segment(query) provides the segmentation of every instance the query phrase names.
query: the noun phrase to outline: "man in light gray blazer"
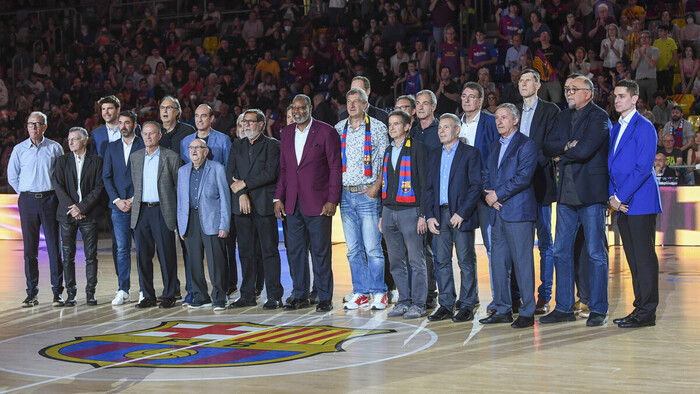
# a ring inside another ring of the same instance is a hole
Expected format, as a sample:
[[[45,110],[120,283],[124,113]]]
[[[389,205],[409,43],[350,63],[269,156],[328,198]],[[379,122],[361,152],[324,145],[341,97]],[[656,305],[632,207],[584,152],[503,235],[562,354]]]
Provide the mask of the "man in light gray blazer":
[[[190,142],[188,148],[191,161],[178,169],[177,202],[177,219],[180,238],[185,241],[189,262],[189,272],[192,282],[192,301],[187,307],[198,308],[210,307],[213,299],[214,311],[225,311],[227,297],[225,285],[226,259],[224,239],[228,236],[231,215],[230,194],[223,165],[207,158],[209,151],[207,144],[203,139],[196,138]],[[203,267],[203,260],[205,253],[211,284],[213,289],[210,299]]]
[[[145,148],[131,154],[131,167],[134,192],[131,214],[131,227],[134,231],[137,247],[140,285],[144,298],[136,305],[137,309],[157,306],[153,282],[153,258],[157,248],[164,286],[164,290],[160,308],[170,308],[175,306],[175,298],[177,278],[177,263],[174,233],[177,227],[176,201],[177,175],[181,162],[177,154],[171,150],[159,147],[159,141],[162,136],[160,123],[149,121],[142,125],[142,136]]]

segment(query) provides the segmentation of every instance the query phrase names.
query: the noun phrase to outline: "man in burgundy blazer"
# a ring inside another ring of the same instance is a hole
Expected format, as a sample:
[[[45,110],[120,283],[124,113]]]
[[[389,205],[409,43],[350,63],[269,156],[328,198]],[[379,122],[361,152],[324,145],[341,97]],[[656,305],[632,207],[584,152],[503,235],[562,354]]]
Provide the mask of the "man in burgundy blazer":
[[[292,103],[293,124],[286,126],[281,134],[280,169],[274,197],[274,211],[278,219],[287,220],[288,257],[293,279],[294,289],[291,302],[284,306],[286,311],[309,307],[309,287],[310,275],[306,257],[306,233],[309,236],[315,287],[320,301],[316,309],[319,313],[332,310],[333,280],[331,266],[331,223],[341,196],[342,170],[339,135],[332,126],[311,118],[312,105],[309,96],[300,94],[295,97]]]

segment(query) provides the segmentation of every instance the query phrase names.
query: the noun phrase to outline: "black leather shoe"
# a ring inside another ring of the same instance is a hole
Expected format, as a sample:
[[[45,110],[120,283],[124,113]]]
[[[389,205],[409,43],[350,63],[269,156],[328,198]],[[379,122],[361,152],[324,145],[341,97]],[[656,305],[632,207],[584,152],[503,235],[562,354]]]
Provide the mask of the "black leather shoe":
[[[512,302],[512,313],[515,314],[519,314],[519,309],[522,304],[523,303],[519,300]]]
[[[590,327],[593,326],[600,326],[606,323],[607,319],[606,320],[606,315],[593,312],[591,312],[586,322],[586,325]]]
[[[428,320],[431,321],[437,321],[444,320],[450,318],[452,318],[453,314],[452,310],[449,309],[443,306],[440,306],[434,313],[428,316]]]
[[[527,317],[523,316],[518,316],[518,317],[512,324],[511,322],[511,327],[518,329],[521,328],[525,328],[529,327],[534,326],[534,316]]]
[[[64,307],[72,307],[77,305],[76,296],[75,294],[69,294],[71,293],[67,294],[67,298],[64,302]]]
[[[237,300],[229,305],[230,310],[231,309],[236,308],[249,307],[256,306],[257,302],[253,299],[254,300],[248,300],[241,297]]]
[[[539,322],[545,324],[553,323],[568,322],[575,321],[576,318],[573,312],[567,313],[561,312],[555,309],[555,310],[548,314],[544,316],[540,317]]]
[[[496,309],[491,308],[487,308],[487,316],[493,315],[493,314],[497,312]]]
[[[536,304],[536,308],[534,314],[536,315],[540,315],[547,314],[549,311],[549,303],[547,303],[544,299],[540,298],[539,297]]]
[[[464,306],[452,317],[452,321],[455,322],[465,322],[470,321],[474,319],[474,315],[471,309],[465,306]]]
[[[311,291],[309,295],[309,300],[311,305],[315,305],[319,303],[320,301],[318,295],[316,291]]]
[[[97,304],[97,300],[95,297],[94,293],[87,293],[86,296],[86,301],[87,305],[92,306],[98,305]]]
[[[294,295],[291,295],[285,299],[285,305],[287,304],[291,304],[294,299],[296,299],[292,296]]]
[[[160,304],[159,303],[159,308],[164,309],[171,308],[175,306],[176,304],[176,302],[174,298],[163,298]]]
[[[291,310],[296,310],[310,307],[311,305],[308,299],[298,300],[300,299],[294,299],[293,301],[288,304],[284,306],[284,310],[290,311]]]
[[[150,298],[145,298],[135,305],[135,308],[140,308],[138,309],[144,308],[148,308],[157,306],[156,301]]]
[[[275,299],[272,299],[268,300],[264,303],[262,308],[265,310],[272,310],[280,308],[284,307],[283,306],[281,299],[273,300]]]
[[[505,323],[509,323],[513,322],[513,318],[511,313],[502,314],[496,313],[493,314],[485,318],[478,320],[482,324],[486,324]]]
[[[630,318],[628,322],[620,323],[619,322],[618,327],[623,328],[634,328],[651,326],[655,326],[655,315],[647,319],[642,319],[638,316],[635,315]]]
[[[633,312],[628,315],[622,318],[613,319],[613,323],[615,324],[626,323],[630,322],[631,320],[635,315],[635,313]]]
[[[331,301],[320,301],[316,307],[316,312],[328,312],[332,310],[333,306]]]

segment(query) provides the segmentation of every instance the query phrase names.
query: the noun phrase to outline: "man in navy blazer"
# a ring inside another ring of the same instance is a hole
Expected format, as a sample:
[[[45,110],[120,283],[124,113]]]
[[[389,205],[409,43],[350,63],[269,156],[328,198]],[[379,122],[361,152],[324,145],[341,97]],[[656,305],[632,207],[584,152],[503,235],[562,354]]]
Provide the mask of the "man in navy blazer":
[[[538,205],[536,227],[540,260],[540,285],[537,290],[538,296],[535,314],[544,314],[548,312],[552,291],[554,268],[552,254],[553,239],[551,228],[551,216],[552,202],[556,201],[556,191],[555,170],[552,159],[543,154],[543,147],[546,137],[552,130],[557,116],[560,111],[556,104],[538,98],[537,93],[541,86],[539,72],[533,69],[526,69],[522,71],[518,85],[519,92],[524,100],[516,106],[521,116],[519,124],[519,131],[534,141],[537,151],[537,166],[533,179],[533,184]]]
[[[484,97],[484,90],[482,86],[475,82],[467,82],[463,87],[461,97],[462,108],[464,113],[461,117],[462,124],[459,137],[465,139],[467,144],[474,147],[480,152],[481,160],[481,167],[485,168],[491,145],[498,137],[494,116],[486,112],[481,110]],[[491,259],[490,228],[489,220],[490,216],[490,209],[481,196],[480,201],[477,205],[478,220],[484,246],[487,250],[487,253],[490,263]],[[488,305],[488,309],[493,310],[493,303]]]
[[[553,252],[556,277],[556,309],[540,319],[540,323],[556,323],[576,320],[573,310],[574,302],[574,242],[579,224],[583,226],[586,250],[588,255],[590,296],[589,303],[590,314],[587,321],[587,326],[598,326],[605,323],[608,306],[607,286],[608,282],[608,255],[605,225],[605,215],[608,198],[608,173],[607,162],[609,146],[609,122],[607,112],[592,102],[594,84],[587,77],[579,76],[566,80],[564,91],[570,108],[559,113],[554,130],[545,139],[544,154],[558,159],[560,168],[555,242]]]
[[[106,192],[108,196],[111,213],[113,238],[117,251],[114,263],[118,278],[118,291],[111,305],[120,305],[130,302],[131,242],[133,232],[130,227],[131,209],[134,192],[134,188],[131,175],[131,153],[144,148],[143,140],[135,134],[137,115],[132,111],[123,111],[118,115],[121,139],[108,144],[105,151],[102,175]]]
[[[226,260],[224,239],[228,236],[231,215],[230,194],[223,165],[215,161],[207,160],[208,148],[205,141],[201,139],[194,139],[188,147],[191,161],[179,168],[177,187],[177,219],[179,235],[185,242],[189,260],[189,267],[192,284],[192,300],[189,304],[188,308],[201,308],[211,306],[213,301],[214,311],[223,311],[226,307],[227,296],[225,284]],[[205,255],[212,289],[211,297],[209,297],[203,264],[203,259]]]
[[[314,281],[320,302],[315,310],[326,313],[332,309],[333,282],[331,260],[331,221],[340,200],[342,183],[342,165],[340,149],[340,137],[333,127],[311,117],[311,99],[305,95],[297,95],[292,102],[292,114],[294,122],[283,129],[280,151],[280,169],[274,196],[274,211],[278,219],[287,220],[288,256],[293,274],[293,298],[289,304],[285,305],[284,310],[293,310],[310,307],[309,296],[309,287],[310,275],[307,260],[308,251],[306,239],[308,234],[314,274]]]
[[[196,137],[205,140],[209,149],[209,154],[208,159],[217,161],[226,167],[231,147],[231,140],[227,135],[215,130],[211,126],[215,120],[213,109],[208,104],[200,104],[195,111],[195,125],[198,132],[185,136],[180,143],[180,157],[185,164],[191,161],[189,156],[188,149],[189,145]]]
[[[508,103],[499,105],[495,113],[497,128],[501,138],[492,143],[487,166],[483,174],[485,200],[492,209],[492,270],[491,277],[493,281],[496,312],[481,320],[481,324],[512,322],[511,271],[515,273],[523,302],[519,309],[519,317],[511,326],[515,328],[523,328],[533,326],[535,309],[534,288],[534,259],[533,255],[534,233],[534,225],[537,218],[537,205],[533,184],[533,177],[537,164],[537,150],[534,142],[518,131],[519,113],[515,105]]]
[[[115,96],[112,95],[100,98],[97,103],[100,110],[102,119],[106,123],[92,131],[91,136],[91,151],[99,156],[104,158],[105,152],[109,143],[119,140],[121,137],[118,126],[118,118],[120,111],[120,100]]]
[[[655,326],[656,310],[659,301],[658,286],[658,260],[655,250],[655,226],[657,214],[662,212],[658,183],[653,169],[657,139],[656,131],[653,124],[635,110],[639,94],[639,87],[635,81],[623,80],[617,84],[614,92],[616,112],[620,113],[620,122],[612,129],[608,165],[610,175],[609,188],[609,204],[612,209],[619,212],[617,221],[625,253],[631,272],[635,297],[633,311],[626,317],[612,320],[622,328]]]
[[[441,307],[427,318],[433,322],[450,318],[456,323],[474,319],[473,310],[477,301],[476,256],[474,241],[474,231],[478,226],[477,208],[481,194],[482,186],[480,153],[477,149],[460,141],[459,137],[461,124],[459,118],[453,114],[443,114],[440,118],[438,130],[442,148],[430,151],[428,177],[425,194],[426,215],[428,228],[435,236],[437,274],[439,289],[438,301]],[[461,274],[461,286],[459,298],[460,311],[453,316],[456,298],[452,264],[452,251],[454,245]]]

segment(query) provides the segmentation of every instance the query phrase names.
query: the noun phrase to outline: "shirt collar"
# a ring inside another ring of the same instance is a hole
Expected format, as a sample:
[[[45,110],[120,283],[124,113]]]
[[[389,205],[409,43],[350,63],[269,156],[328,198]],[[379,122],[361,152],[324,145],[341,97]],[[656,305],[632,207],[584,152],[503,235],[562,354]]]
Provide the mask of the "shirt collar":
[[[298,125],[298,123],[296,127],[295,126],[295,130],[296,132],[305,133],[309,131],[312,123],[313,122],[313,118],[311,118],[310,117],[309,122],[305,128],[303,130],[299,130]]]
[[[154,157],[158,156],[159,157],[160,150],[160,146],[158,146],[154,153],[150,155],[149,155],[146,150],[146,156],[149,157]]]
[[[532,110],[535,110],[538,104],[539,99],[537,98],[536,98],[533,103],[531,107],[527,108],[526,107],[524,102],[523,105],[523,112],[528,112]]]
[[[501,137],[500,136],[499,140],[502,145],[506,145],[510,143],[516,133],[519,132],[517,129],[511,135],[505,138]]]
[[[408,138],[404,138],[404,139],[400,145],[398,146],[397,147],[394,140],[391,141],[391,146],[394,148],[402,148],[404,145],[407,139]]]
[[[481,111],[478,111],[474,118],[470,121],[464,121],[462,122],[466,125],[469,125],[473,123],[478,123],[478,122],[480,118]],[[463,119],[466,119],[466,115],[467,114],[463,115]]]
[[[85,159],[87,151],[82,154],[82,157],[77,154],[74,152],[72,152],[76,160],[81,161]]]
[[[621,119],[619,121],[621,126],[628,124],[631,120],[633,116],[637,113],[636,109],[629,114],[623,118],[619,118]]]

